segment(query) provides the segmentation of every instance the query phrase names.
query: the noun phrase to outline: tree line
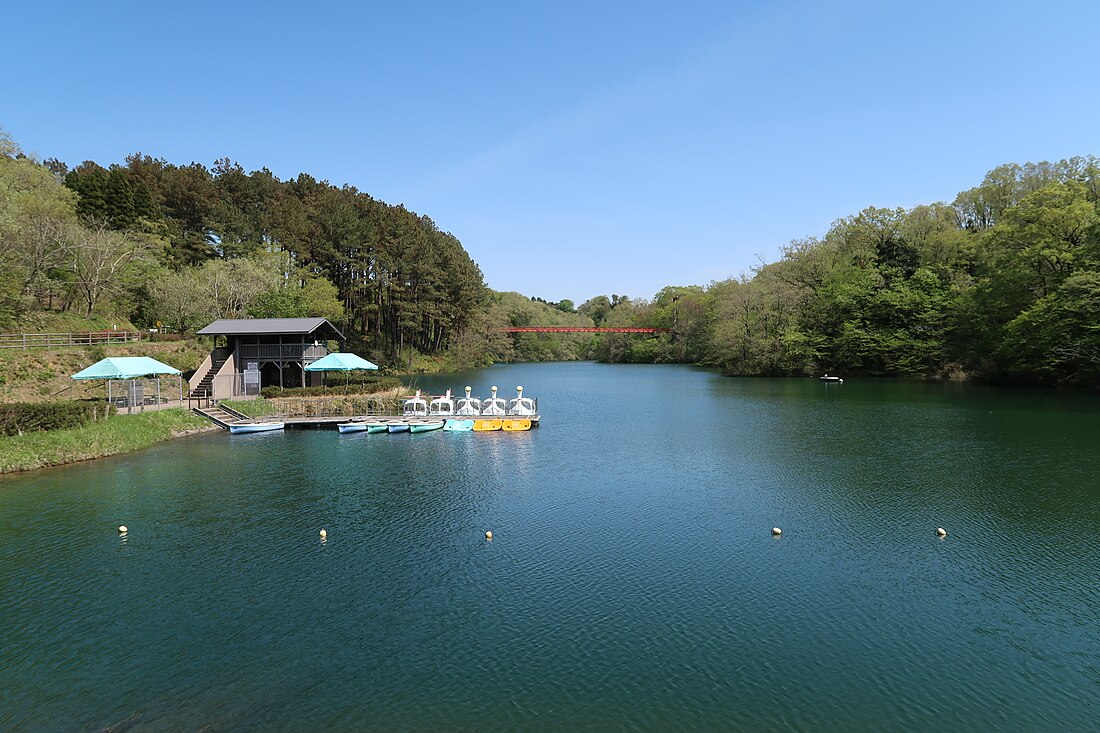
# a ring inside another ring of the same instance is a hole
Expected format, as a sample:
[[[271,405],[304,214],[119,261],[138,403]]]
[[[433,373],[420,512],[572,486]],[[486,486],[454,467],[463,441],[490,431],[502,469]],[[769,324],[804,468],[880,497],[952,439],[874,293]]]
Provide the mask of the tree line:
[[[600,339],[590,354],[607,361],[696,363],[715,366],[732,375],[810,375],[824,371],[849,374],[960,378],[1057,384],[1100,385],[1100,161],[1092,156],[1047,163],[1001,165],[988,173],[980,185],[959,194],[954,201],[900,209],[869,208],[836,221],[823,237],[791,241],[778,261],[757,268],[751,275],[702,286],[666,287],[651,301],[604,302],[603,295],[581,306],[604,324],[667,327],[669,335],[647,340],[611,336]]]
[[[71,168],[55,158],[40,162],[26,157],[7,135],[0,151],[0,252],[15,265],[3,282],[3,316],[8,327],[29,309],[81,305],[89,315],[104,301],[142,327],[157,323],[186,332],[215,318],[320,315],[339,322],[356,346],[394,362],[409,351],[433,354],[444,352],[484,308],[488,295],[480,270],[454,235],[440,230],[429,217],[379,201],[351,186],[336,186],[304,174],[283,182],[266,169],[249,172],[226,158],[208,168],[201,164],[179,165],[138,153],[105,167],[90,160]]]
[[[824,236],[791,241],[778,260],[741,277],[705,285],[667,286],[651,300],[600,294],[579,305],[487,289],[479,268],[455,236],[439,229],[430,218],[304,174],[282,181],[265,168],[249,172],[230,160],[180,165],[137,153],[107,167],[88,160],[76,166],[30,158],[0,129],[0,328],[11,331],[30,312],[53,310],[118,314],[137,325],[189,332],[216,318],[323,316],[337,323],[350,338],[351,347],[388,364],[409,367],[419,358],[433,361],[426,368],[467,368],[505,361],[580,359],[631,362],[679,362],[714,366],[731,375],[809,375],[821,372],[1097,385],[1100,381],[1100,161],[1092,156],[1047,163],[1001,165],[953,201],[900,209],[869,208],[836,221]],[[503,328],[530,325],[666,327],[670,332],[653,338],[617,335],[503,334]]]

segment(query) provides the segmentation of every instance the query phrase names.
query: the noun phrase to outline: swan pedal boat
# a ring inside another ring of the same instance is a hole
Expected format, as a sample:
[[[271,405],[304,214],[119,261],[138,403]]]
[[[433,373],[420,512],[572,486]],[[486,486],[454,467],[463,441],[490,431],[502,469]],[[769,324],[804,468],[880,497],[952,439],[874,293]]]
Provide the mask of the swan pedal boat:
[[[445,431],[458,432],[469,432],[474,430],[474,419],[447,419],[443,428]]]
[[[231,434],[240,434],[283,430],[285,426],[284,422],[267,421],[269,422],[258,422],[235,424],[229,425],[229,430]]]

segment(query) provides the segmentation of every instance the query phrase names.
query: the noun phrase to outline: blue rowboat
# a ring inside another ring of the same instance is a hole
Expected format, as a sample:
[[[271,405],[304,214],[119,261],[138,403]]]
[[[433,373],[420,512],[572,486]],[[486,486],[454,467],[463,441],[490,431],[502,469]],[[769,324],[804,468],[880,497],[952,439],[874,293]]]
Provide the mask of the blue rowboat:
[[[410,427],[408,422],[395,422],[397,421],[387,423],[387,429],[389,433],[409,432]]]
[[[338,430],[340,434],[349,433],[353,433],[367,431],[369,426],[365,423],[359,422],[351,422],[349,423],[342,423],[338,424]]]
[[[367,426],[367,432],[370,434],[383,433],[387,432],[388,425],[384,423],[378,423],[376,424],[371,424]]]
[[[237,434],[263,432],[279,430],[283,430],[285,425],[283,422],[255,422],[251,423],[232,424],[228,427],[232,434]]]
[[[445,424],[444,421],[434,421],[430,422],[426,422],[412,424],[408,427],[411,433],[417,433],[435,430],[443,428]]]

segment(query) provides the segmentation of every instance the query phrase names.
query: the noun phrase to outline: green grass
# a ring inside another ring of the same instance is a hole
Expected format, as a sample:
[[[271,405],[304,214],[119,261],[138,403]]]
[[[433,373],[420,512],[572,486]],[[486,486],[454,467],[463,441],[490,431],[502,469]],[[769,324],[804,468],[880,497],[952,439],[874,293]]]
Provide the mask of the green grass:
[[[131,415],[119,415],[75,428],[0,438],[0,474],[71,463],[139,450],[184,433],[214,428],[209,421],[182,409],[172,409]]]
[[[0,402],[61,400],[91,398],[104,399],[107,390],[103,382],[98,380],[73,382],[71,375],[107,356],[150,356],[183,371],[192,370],[198,367],[209,352],[209,346],[197,340],[183,340],[163,342],[140,342],[121,344],[58,348],[0,349]],[[161,384],[167,396],[173,396],[177,386],[175,378],[165,378]]]

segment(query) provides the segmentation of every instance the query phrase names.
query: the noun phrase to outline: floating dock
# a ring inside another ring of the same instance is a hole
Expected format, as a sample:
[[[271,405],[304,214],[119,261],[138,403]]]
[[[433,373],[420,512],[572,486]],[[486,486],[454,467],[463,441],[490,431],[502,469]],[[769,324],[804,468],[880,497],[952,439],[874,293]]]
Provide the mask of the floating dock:
[[[337,429],[337,425],[343,423],[352,423],[366,425],[384,425],[397,421],[411,425],[431,423],[449,419],[517,419],[530,420],[532,429],[539,426],[539,414],[527,415],[501,415],[487,416],[443,415],[411,416],[395,414],[396,415],[356,416],[277,417],[285,425],[285,429]],[[241,425],[256,421],[234,410],[222,407],[194,408],[195,413],[207,418],[221,427],[227,429],[234,425]],[[258,419],[276,419],[276,415]]]
[[[472,416],[443,415],[413,416],[398,415],[357,417],[339,416],[282,418],[287,429],[336,429],[337,424],[348,423],[367,425],[385,425],[395,421],[411,425],[434,423],[451,419],[475,420],[484,419],[519,419],[530,420],[532,428],[537,427],[539,423],[539,415]]]

